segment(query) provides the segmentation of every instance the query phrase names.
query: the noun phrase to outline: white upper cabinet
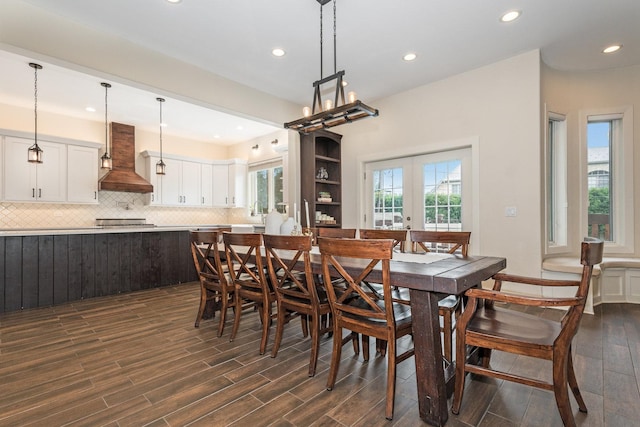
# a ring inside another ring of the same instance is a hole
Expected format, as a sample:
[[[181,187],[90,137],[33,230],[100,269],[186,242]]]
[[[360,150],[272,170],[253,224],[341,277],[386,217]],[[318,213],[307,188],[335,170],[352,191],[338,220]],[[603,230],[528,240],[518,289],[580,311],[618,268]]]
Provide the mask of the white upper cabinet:
[[[229,166],[229,194],[231,198],[230,205],[233,207],[246,207],[246,193],[248,166],[244,163],[234,163]]]
[[[9,201],[60,202],[66,202],[67,186],[67,145],[65,144],[43,141],[39,141],[39,145],[43,151],[43,163],[28,163],[27,158],[27,150],[33,144],[33,140],[19,137],[7,136],[4,142],[3,169],[4,199]],[[94,167],[98,166],[94,162]]]
[[[67,163],[69,167],[67,169],[67,201],[75,203],[89,203],[98,204],[98,148],[68,145],[67,148]]]
[[[207,207],[213,206],[213,164],[204,164],[204,162],[201,166],[201,205]]]
[[[229,164],[213,164],[213,179],[212,183],[213,189],[213,207],[230,207],[229,190]]]

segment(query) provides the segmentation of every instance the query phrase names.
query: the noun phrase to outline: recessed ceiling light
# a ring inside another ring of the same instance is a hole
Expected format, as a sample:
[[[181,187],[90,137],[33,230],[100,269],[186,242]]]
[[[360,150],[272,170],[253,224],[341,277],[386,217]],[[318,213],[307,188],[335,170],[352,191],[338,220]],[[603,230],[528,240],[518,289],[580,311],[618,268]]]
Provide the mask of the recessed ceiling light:
[[[92,107],[87,107],[84,109],[88,112],[96,112],[96,109]]]
[[[418,56],[414,53],[408,53],[404,55],[403,58],[404,61],[412,61],[416,59],[417,57]]]
[[[236,129],[241,131],[242,129],[243,131],[243,127],[240,125],[239,124],[236,128]]]
[[[181,2],[183,0],[167,0],[169,3],[176,4]]]
[[[219,139],[221,136],[219,134],[215,134],[214,137],[214,138]]]
[[[280,57],[284,56],[286,52],[281,48],[274,48],[272,51],[272,55],[277,56],[275,57]]]
[[[500,21],[504,23],[512,22],[513,21],[517,19],[521,16],[521,11],[517,10],[512,10],[514,11],[509,11],[505,13],[500,17]]]
[[[608,54],[616,52],[622,48],[622,45],[620,44],[617,44],[606,47],[602,52]]]
[[[160,123],[160,126],[163,127],[167,127],[168,125],[167,124],[163,122],[164,123]]]

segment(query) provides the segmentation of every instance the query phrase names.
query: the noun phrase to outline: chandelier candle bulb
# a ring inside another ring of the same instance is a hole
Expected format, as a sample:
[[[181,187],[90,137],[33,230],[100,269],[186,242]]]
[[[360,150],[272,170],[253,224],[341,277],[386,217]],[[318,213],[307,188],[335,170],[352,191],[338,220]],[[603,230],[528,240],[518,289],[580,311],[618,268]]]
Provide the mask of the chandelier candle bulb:
[[[331,110],[333,108],[333,104],[332,100],[328,99],[326,101],[325,99],[324,106],[325,107],[324,110],[326,111]]]
[[[356,92],[352,91],[350,91],[347,96],[348,98],[348,103],[353,103],[356,101],[357,97]]]
[[[303,115],[304,117],[308,117],[311,116],[311,108],[307,106],[304,106],[302,112],[303,110]]]

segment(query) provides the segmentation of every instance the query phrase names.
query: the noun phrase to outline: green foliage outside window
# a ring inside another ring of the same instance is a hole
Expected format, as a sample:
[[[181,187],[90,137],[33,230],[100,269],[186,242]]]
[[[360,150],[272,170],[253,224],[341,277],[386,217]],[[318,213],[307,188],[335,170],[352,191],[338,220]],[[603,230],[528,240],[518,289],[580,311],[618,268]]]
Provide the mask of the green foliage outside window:
[[[610,214],[610,205],[609,188],[607,187],[589,188],[589,203],[588,214]]]

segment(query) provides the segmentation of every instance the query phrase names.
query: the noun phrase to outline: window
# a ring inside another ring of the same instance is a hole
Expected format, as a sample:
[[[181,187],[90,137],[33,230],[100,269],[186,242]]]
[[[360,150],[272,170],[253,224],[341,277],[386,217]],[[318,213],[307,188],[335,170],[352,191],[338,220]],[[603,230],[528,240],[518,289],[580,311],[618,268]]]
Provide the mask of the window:
[[[601,238],[607,242],[606,248],[613,252],[633,252],[633,217],[633,174],[632,107],[615,112],[585,114],[583,121],[586,137],[586,155],[583,155],[584,169],[586,207],[583,211],[586,218],[584,232],[589,236]]]
[[[566,249],[567,241],[567,131],[565,115],[549,113],[547,123],[546,166],[547,218],[547,240],[548,248],[561,249]]]
[[[454,159],[445,161],[426,163],[422,164],[424,189],[423,194],[424,200],[423,213],[424,230],[447,231],[462,231],[462,202],[461,191],[462,187],[461,176],[461,160]]]
[[[392,168],[373,170],[372,174],[373,184],[373,208],[374,221],[373,226],[377,229],[403,229],[403,168],[399,167]]]
[[[250,199],[251,203],[250,207],[252,215],[266,214],[274,209],[281,213],[285,213],[284,194],[283,165],[281,160],[266,162],[249,165],[249,173]]]

